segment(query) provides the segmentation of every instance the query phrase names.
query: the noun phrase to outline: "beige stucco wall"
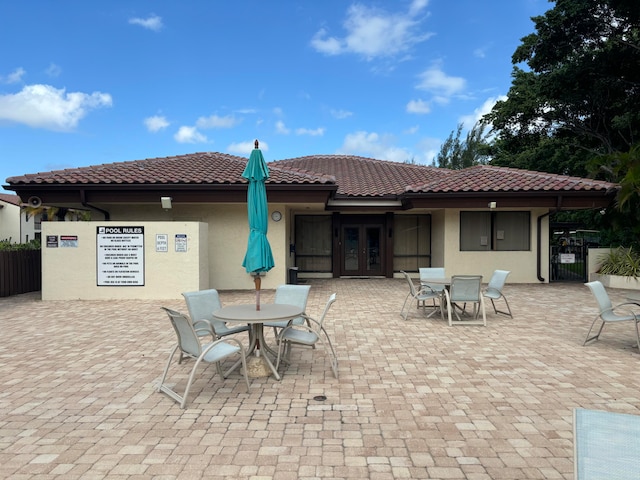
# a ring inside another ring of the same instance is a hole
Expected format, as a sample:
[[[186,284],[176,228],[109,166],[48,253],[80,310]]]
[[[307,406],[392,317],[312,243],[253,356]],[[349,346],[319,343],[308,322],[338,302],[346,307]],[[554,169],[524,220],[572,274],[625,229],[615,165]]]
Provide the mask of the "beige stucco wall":
[[[121,207],[110,209],[111,223],[126,220],[133,220],[143,218],[155,221],[189,221],[206,223],[208,228],[209,288],[224,289],[254,289],[253,277],[246,272],[242,264],[246,250],[249,231],[246,203],[218,205],[174,204],[171,210],[163,210],[159,204],[140,207],[136,206],[135,210]],[[289,264],[288,239],[287,230],[289,215],[284,205],[276,204],[269,204],[269,214],[276,210],[284,214],[279,223],[269,219],[268,228],[268,236],[276,266],[262,277],[262,289],[271,289],[286,282]]]
[[[431,212],[431,267],[445,267],[445,210],[438,210]]]
[[[460,210],[455,209],[445,211],[445,219],[444,242],[446,246],[444,254],[444,266],[448,275],[471,274],[482,274],[484,282],[488,282],[494,270],[499,269],[512,271],[507,282],[514,283],[540,283],[537,274],[537,220],[539,216],[545,214],[547,210],[538,209],[531,212],[530,239],[530,251],[460,251],[460,227],[459,216]],[[548,243],[548,215],[542,220],[542,243],[544,250],[541,255],[541,275],[547,283],[549,279],[549,255],[548,248],[544,248]]]
[[[209,279],[206,275],[208,262],[208,230],[205,224],[194,222],[128,222],[122,220],[109,222],[42,222],[42,300],[57,300],[160,299],[181,298],[181,292],[208,288]],[[98,263],[97,230],[98,226],[144,226],[144,286],[98,286]],[[168,234],[168,251],[160,252],[156,251],[156,234]],[[175,239],[176,234],[187,236],[187,248],[185,252],[175,252]],[[77,236],[77,246],[62,246],[61,236]],[[47,246],[47,236],[57,236],[58,247]]]

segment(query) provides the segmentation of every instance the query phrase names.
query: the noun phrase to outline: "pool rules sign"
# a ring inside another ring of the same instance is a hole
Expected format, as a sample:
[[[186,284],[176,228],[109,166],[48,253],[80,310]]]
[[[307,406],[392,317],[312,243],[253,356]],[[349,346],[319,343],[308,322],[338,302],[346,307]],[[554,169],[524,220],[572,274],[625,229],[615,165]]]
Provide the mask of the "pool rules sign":
[[[144,226],[97,226],[97,286],[144,286]]]

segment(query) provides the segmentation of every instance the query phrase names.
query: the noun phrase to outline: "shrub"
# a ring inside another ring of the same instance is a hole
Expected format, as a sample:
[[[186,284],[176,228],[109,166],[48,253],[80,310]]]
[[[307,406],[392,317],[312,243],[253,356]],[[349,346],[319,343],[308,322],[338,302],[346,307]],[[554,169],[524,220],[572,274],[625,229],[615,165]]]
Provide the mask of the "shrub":
[[[640,275],[640,254],[634,251],[632,247],[627,248],[619,247],[612,250],[607,254],[603,255],[602,254],[600,267],[597,273],[611,275],[630,276],[636,278]]]
[[[41,250],[41,245],[40,240],[35,239],[30,241],[26,243],[12,243],[8,240],[0,240],[0,251],[9,251],[32,250]]]

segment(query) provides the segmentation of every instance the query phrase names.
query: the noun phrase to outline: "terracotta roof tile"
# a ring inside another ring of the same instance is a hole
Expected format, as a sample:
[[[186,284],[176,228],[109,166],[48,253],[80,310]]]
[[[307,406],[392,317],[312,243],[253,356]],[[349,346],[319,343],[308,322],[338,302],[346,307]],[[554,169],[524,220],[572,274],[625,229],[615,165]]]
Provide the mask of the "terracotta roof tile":
[[[377,160],[363,157],[342,155],[314,155],[278,161],[270,164],[300,172],[313,172],[317,175],[320,172],[334,176],[338,186],[337,195],[362,197],[367,196],[392,196],[399,195],[405,192],[407,185],[414,184],[422,184],[439,181],[450,175],[451,171],[428,166]]]
[[[14,194],[10,194],[0,193],[0,201],[6,202],[14,205],[19,206],[22,204],[21,200],[19,196]]]
[[[450,192],[486,192],[499,191],[506,192],[529,191],[587,191],[591,190],[606,191],[616,187],[613,183],[576,177],[522,170],[505,167],[497,167],[485,165],[481,165],[451,172],[451,174],[436,181],[420,184],[414,184],[407,187],[407,192],[423,193]]]
[[[455,171],[429,166],[378,160],[358,156],[340,155],[314,155],[276,161],[268,163],[270,172],[269,184],[338,184],[337,197],[394,197],[407,193],[552,191],[607,191],[617,186],[611,183],[574,177],[514,169],[505,167],[477,166]],[[247,158],[216,152],[206,152],[175,156],[114,163],[32,174],[7,178],[8,183],[13,185],[112,184],[193,184],[242,184],[246,182],[241,176],[247,162]]]
[[[121,162],[40,173],[8,178],[7,181],[12,184],[241,184],[247,182],[241,175],[247,163],[247,158],[220,153],[205,152],[176,156]],[[314,175],[270,167],[270,177],[267,183],[331,183],[333,179],[325,175]]]

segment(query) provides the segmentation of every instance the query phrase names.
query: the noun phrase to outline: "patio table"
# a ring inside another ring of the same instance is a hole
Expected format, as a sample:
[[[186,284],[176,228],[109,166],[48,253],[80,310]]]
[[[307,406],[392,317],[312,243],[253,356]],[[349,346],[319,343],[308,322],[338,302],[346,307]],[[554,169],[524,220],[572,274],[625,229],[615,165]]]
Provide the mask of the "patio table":
[[[251,328],[250,343],[248,350],[248,355],[254,354],[259,359],[262,366],[266,366],[270,370],[255,368],[251,369],[252,378],[268,376],[272,373],[279,381],[280,377],[267,353],[276,356],[276,352],[267,345],[264,336],[264,322],[291,320],[303,314],[303,310],[300,306],[285,304],[261,304],[260,310],[256,310],[255,302],[250,304],[229,305],[212,313],[216,319],[231,323],[249,324]],[[238,361],[225,374],[229,374],[242,363]]]

